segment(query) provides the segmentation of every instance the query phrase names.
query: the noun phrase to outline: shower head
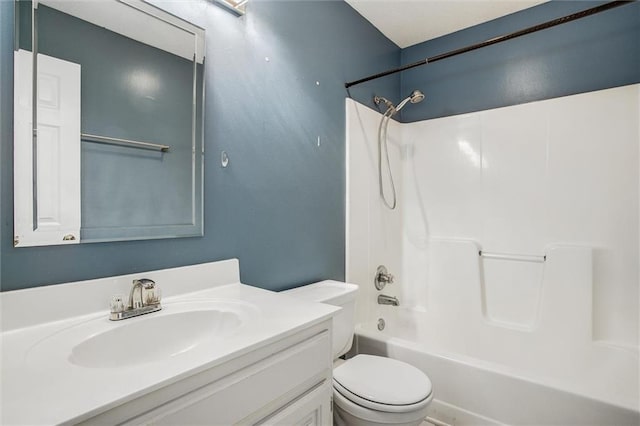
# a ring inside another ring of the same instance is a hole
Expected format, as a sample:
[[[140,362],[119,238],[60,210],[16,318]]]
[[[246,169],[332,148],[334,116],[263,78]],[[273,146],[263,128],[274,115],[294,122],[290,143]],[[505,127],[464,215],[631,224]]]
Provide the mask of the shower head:
[[[425,96],[420,90],[415,90],[411,93],[410,97],[410,101],[413,105],[414,104],[418,103],[424,100]]]
[[[424,100],[425,96],[420,90],[414,90],[410,95],[402,101],[400,103],[396,108],[396,111],[398,111],[408,103],[406,102],[411,102],[412,104],[416,104]]]

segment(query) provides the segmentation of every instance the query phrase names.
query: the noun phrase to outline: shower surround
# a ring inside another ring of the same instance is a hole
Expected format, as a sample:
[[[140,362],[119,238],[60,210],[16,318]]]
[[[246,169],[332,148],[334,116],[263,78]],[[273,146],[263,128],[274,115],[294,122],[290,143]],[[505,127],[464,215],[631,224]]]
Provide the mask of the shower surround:
[[[346,279],[360,285],[358,316],[361,351],[383,353],[413,362],[434,377],[434,416],[447,419],[517,424],[638,424],[638,386],[639,223],[640,85],[632,85],[526,104],[406,124],[392,122],[389,127],[389,152],[398,192],[398,209],[388,211],[379,199],[377,168],[377,130],[381,115],[347,98],[347,186]],[[399,298],[400,307],[378,306],[373,281],[377,265],[385,265],[397,279],[382,292]],[[376,327],[378,318],[383,318],[388,326],[382,333]]]

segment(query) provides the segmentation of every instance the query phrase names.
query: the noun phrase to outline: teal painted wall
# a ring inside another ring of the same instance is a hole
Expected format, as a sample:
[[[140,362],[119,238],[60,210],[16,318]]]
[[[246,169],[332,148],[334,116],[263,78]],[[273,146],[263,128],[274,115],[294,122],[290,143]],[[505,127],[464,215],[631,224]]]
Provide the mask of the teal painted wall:
[[[420,89],[427,95],[424,102],[402,110],[402,121],[411,122],[495,108],[632,84],[640,82],[640,1],[542,31],[403,72],[401,78],[402,95],[407,96],[413,89]],[[402,50],[402,63],[406,64],[470,45],[596,6],[605,2],[587,1],[551,1],[537,6],[432,40]]]
[[[159,1],[165,8],[208,29],[205,147],[205,236],[201,238],[22,249],[12,248],[11,133],[11,67],[12,3],[0,1],[0,53],[1,193],[0,262],[4,290],[141,271],[235,257],[240,258],[242,281],[275,291],[325,278],[344,279],[344,96],[343,83],[423,58],[480,41],[599,4],[587,1],[554,1],[402,50],[396,47],[342,1],[252,1],[246,17],[237,18],[210,3],[195,1]],[[374,93],[400,100],[414,89],[424,90],[427,100],[402,110],[402,120],[407,122],[505,106],[640,82],[640,6],[639,2],[559,27],[351,88],[350,96],[370,106]],[[230,167],[222,170],[217,157],[223,148],[231,157]]]
[[[0,0],[0,80],[2,205],[0,211],[1,289],[8,290],[165,268],[230,258],[239,258],[243,283],[278,290],[322,279],[344,279],[345,145],[344,82],[386,68],[398,67],[401,51],[343,1],[251,1],[246,16],[238,18],[217,6],[203,0],[188,1],[157,1],[162,7],[206,29],[207,35],[204,212],[205,237],[110,243],[82,244],[77,246],[22,248],[12,248],[12,72],[13,3]],[[351,93],[359,101],[370,104],[375,90],[383,89],[387,93],[399,93],[399,77],[355,88]],[[224,170],[218,163],[221,149],[229,152],[230,166]]]

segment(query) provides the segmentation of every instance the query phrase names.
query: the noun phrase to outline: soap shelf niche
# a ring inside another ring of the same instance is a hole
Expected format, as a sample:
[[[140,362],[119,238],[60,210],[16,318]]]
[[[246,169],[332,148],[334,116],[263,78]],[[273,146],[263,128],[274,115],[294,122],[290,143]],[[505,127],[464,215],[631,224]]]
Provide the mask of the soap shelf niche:
[[[547,260],[546,254],[538,255],[490,252],[479,250],[479,266],[482,301],[482,314],[488,322],[495,326],[530,332],[534,329],[538,321],[542,290],[545,265]]]

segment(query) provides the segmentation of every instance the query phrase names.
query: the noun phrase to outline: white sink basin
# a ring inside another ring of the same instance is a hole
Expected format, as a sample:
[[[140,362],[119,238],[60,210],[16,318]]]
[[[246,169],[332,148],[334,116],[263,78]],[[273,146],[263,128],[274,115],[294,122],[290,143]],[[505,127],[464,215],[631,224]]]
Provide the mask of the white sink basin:
[[[196,352],[203,351],[239,330],[248,319],[257,313],[257,308],[250,304],[233,300],[198,300],[170,303],[165,305],[161,311],[119,321],[110,321],[104,316],[76,324],[39,342],[29,351],[28,361],[38,363],[45,357],[51,359],[51,357],[65,358],[67,362],[79,367],[94,368],[119,368],[157,362],[164,362]]]
[[[161,361],[190,350],[212,338],[223,338],[243,325],[239,313],[219,310],[201,310],[182,312],[160,316],[151,314],[137,322],[120,326],[92,337],[73,347],[69,359],[74,364],[86,367],[105,368]]]

